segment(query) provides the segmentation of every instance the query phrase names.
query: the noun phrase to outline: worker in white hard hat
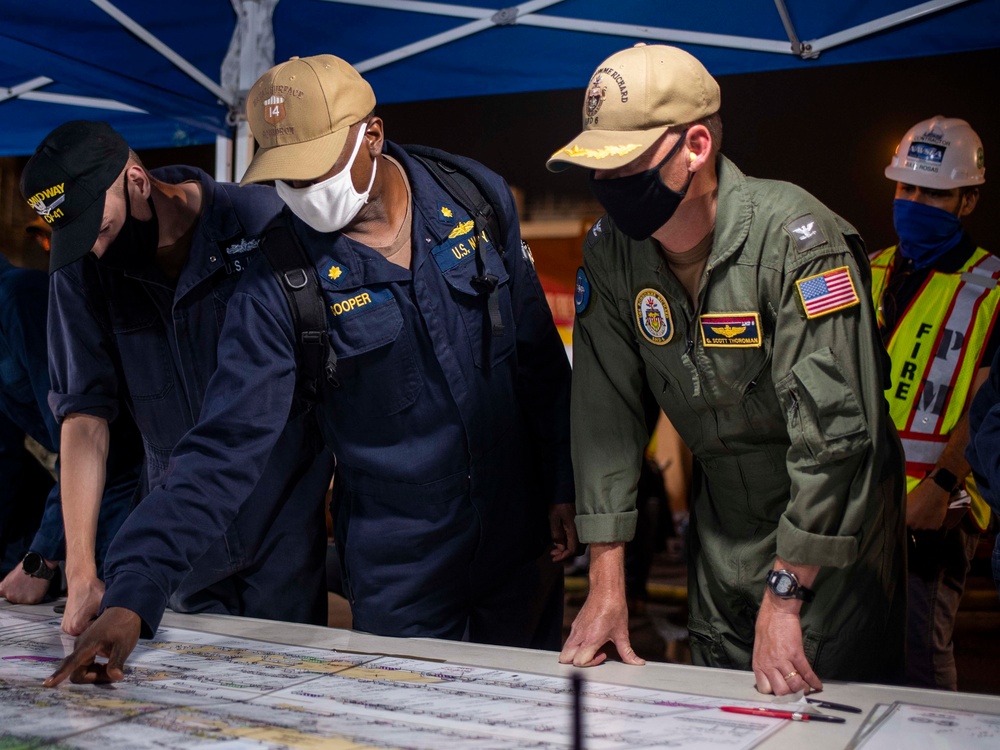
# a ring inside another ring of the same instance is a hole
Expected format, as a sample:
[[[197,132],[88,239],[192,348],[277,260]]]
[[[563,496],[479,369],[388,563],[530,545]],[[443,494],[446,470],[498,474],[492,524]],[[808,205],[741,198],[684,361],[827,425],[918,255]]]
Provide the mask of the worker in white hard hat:
[[[909,588],[907,651],[907,679],[912,685],[957,690],[957,675],[951,640],[955,618],[974,550],[989,521],[989,508],[977,489],[964,454],[968,441],[968,408],[976,391],[988,376],[989,365],[1000,343],[1000,327],[992,326],[1000,299],[1000,258],[977,246],[964,229],[962,220],[976,208],[985,176],[982,140],[965,120],[936,116],[915,125],[904,135],[884,175],[895,182],[894,223],[899,243],[880,252],[872,260],[872,293],[881,332],[892,361],[892,385],[886,392],[891,414],[903,443],[906,461]]]

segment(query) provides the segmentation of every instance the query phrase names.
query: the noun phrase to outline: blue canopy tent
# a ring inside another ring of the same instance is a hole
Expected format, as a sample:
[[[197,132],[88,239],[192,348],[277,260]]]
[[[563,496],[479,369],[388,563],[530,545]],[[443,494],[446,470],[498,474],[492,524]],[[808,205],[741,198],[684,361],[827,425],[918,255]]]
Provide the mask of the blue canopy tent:
[[[471,4],[401,0],[174,0],[162,4],[138,0],[35,0],[31,3],[0,0],[0,155],[28,155],[49,130],[70,118],[107,119],[137,148],[217,142],[217,176],[241,176],[251,149],[242,114],[242,94],[273,61],[325,52],[339,54],[365,73],[381,103],[579,87],[597,62],[623,46],[640,40],[673,43],[691,50],[716,75],[921,56],[1000,47],[1000,0],[714,0],[702,3],[630,0],[532,0],[508,7],[509,0],[468,0]]]

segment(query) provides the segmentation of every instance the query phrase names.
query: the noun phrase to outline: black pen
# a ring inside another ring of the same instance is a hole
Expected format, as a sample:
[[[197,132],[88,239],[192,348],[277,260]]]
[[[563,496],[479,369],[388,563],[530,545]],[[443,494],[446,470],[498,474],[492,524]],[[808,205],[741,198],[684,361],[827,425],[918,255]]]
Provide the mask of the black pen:
[[[862,713],[862,709],[844,704],[835,703],[823,700],[806,698],[806,701],[821,708],[843,711],[853,713]]]

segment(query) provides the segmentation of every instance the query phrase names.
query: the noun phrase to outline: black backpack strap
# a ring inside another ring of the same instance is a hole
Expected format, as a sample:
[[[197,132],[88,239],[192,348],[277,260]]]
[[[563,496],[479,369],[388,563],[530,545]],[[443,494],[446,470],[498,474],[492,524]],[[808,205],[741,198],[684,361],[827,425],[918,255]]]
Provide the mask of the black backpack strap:
[[[289,304],[296,334],[299,358],[299,392],[308,403],[315,404],[322,399],[322,384],[326,382],[336,388],[339,384],[336,378],[336,355],[331,345],[326,324],[325,306],[316,272],[294,234],[286,224],[278,222],[270,227],[261,245],[261,250],[269,263]]]
[[[476,242],[475,258],[477,273],[472,280],[472,286],[481,295],[486,295],[493,336],[504,336],[504,330],[497,291],[498,277],[486,271],[481,239],[484,229],[503,258],[505,233],[500,223],[502,213],[493,208],[500,201],[490,186],[483,181],[461,158],[427,146],[406,145],[402,149],[428,169],[439,185],[467,211],[473,219]]]

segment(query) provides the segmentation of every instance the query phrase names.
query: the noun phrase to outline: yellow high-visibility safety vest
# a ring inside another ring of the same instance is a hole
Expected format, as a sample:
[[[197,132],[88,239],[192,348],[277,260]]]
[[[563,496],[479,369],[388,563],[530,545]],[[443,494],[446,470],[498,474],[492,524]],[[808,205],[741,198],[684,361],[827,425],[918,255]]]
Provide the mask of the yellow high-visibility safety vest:
[[[892,363],[891,385],[886,391],[890,412],[903,444],[906,461],[907,491],[911,492],[934,467],[952,431],[968,408],[970,391],[992,328],[1000,298],[1000,260],[982,248],[977,248],[968,261],[954,273],[932,271],[899,319],[887,347]],[[884,325],[881,298],[889,278],[897,248],[893,246],[879,253],[872,261],[872,291],[879,324]],[[971,515],[979,528],[986,530],[991,512],[970,474],[964,484],[972,498]]]

